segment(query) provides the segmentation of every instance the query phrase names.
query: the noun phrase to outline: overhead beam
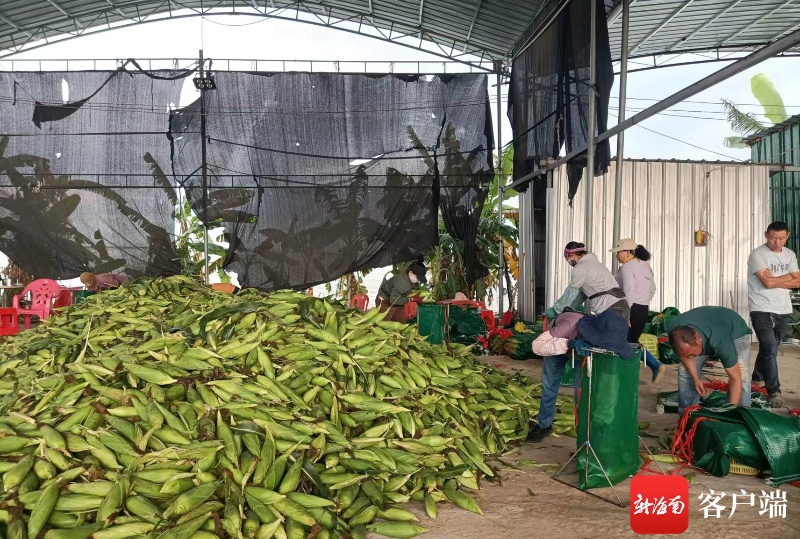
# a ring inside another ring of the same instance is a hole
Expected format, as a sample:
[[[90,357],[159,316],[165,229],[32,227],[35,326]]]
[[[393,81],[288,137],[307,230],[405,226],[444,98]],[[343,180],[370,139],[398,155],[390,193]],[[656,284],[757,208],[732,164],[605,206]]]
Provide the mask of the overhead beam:
[[[468,66],[480,72],[494,72],[492,67],[487,67],[489,60],[496,58],[483,50],[468,49],[465,53],[474,55],[477,59],[463,58],[463,54],[449,54],[442,48],[441,44],[431,39],[430,43],[431,47],[425,48],[402,40],[412,34],[399,33],[390,37],[381,29],[379,35],[363,32],[356,29],[343,26],[344,23],[358,24],[360,19],[366,16],[354,14],[346,19],[335,18],[328,21],[323,21],[310,19],[294,19],[294,11],[287,13],[285,7],[278,7],[273,11],[251,15],[280,20],[285,20],[334,29],[348,33],[385,41],[404,47],[420,51]],[[80,37],[76,34],[57,29],[50,29],[45,26],[40,25],[29,29],[33,34],[21,45],[15,44],[13,48],[0,49],[0,59],[10,58],[24,51],[30,51],[50,44]],[[82,35],[94,34],[131,26],[170,19],[175,20],[206,15],[205,11],[201,12],[195,9],[190,9],[191,13],[175,14],[165,10],[165,18],[143,20],[138,22],[132,17],[126,18],[120,25],[111,27],[106,26],[89,28]],[[54,34],[46,43],[32,43],[37,34],[47,28]],[[460,48],[462,44],[460,39],[457,44]],[[216,13],[222,17],[224,13]],[[418,30],[412,30],[415,35]],[[423,38],[427,36],[423,31]]]
[[[763,61],[790,49],[800,44],[800,28],[785,37],[775,41],[744,57],[647,108],[599,135],[596,139],[595,144],[602,142],[687,99],[758,64]],[[566,163],[587,151],[586,145],[514,181],[509,187],[513,189]]]
[[[419,8],[418,21],[418,27],[422,27],[423,18],[424,0],[420,0]]]
[[[111,0],[105,0],[118,14],[124,18],[128,18],[118,5],[117,5]]]
[[[782,4],[776,7],[766,14],[761,17],[751,24],[744,26],[738,31],[730,36],[720,43],[721,46],[734,39],[740,35],[745,31],[756,26],[766,19],[774,14],[784,7],[794,2],[796,0],[787,0]]]
[[[726,7],[715,15],[708,21],[699,28],[695,30],[688,36],[677,41],[664,52],[670,51],[679,45],[687,43],[696,35],[707,28],[738,5],[745,0],[735,0]]]
[[[53,0],[48,0],[46,1],[54,7],[64,15],[72,20],[76,26],[78,26],[82,29],[84,28],[82,24],[75,17],[69,13],[59,4]]]
[[[623,12],[623,1],[618,2],[607,16],[607,24],[609,28],[619,19]],[[636,3],[636,0],[629,0],[629,7]]]
[[[465,45],[468,44],[470,39],[473,28],[478,16],[483,0],[478,0],[477,4],[476,4],[474,12],[469,28],[466,38],[466,42]]]
[[[25,34],[30,38],[32,38],[33,34],[27,30],[21,27],[6,17],[0,14],[0,20],[4,22],[19,32]]]
[[[779,37],[779,38],[789,34],[790,33],[798,29],[800,29],[800,22],[797,23],[797,24],[783,32]]]
[[[694,2],[694,0],[688,0],[677,9],[663,22],[655,29],[644,38],[635,46],[630,50],[630,53],[634,53],[651,38],[670,23],[673,20],[682,12]]]

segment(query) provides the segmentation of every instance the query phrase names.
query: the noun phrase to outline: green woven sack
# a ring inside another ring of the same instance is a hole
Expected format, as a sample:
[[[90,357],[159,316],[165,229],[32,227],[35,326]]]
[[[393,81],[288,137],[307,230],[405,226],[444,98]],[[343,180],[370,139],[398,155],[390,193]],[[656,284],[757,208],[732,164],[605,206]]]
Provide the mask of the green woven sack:
[[[428,304],[424,303],[418,306],[417,324],[420,335],[427,338],[431,344],[440,344],[444,342],[445,334],[445,313],[443,305],[432,303]]]
[[[693,441],[692,464],[718,477],[730,474],[730,460],[733,459],[739,463],[760,470],[767,470],[770,466],[755,437],[751,431],[744,422],[724,422],[717,420],[703,420],[698,424]]]
[[[659,314],[653,317],[650,322],[652,334],[659,336],[667,336],[667,328],[672,320],[673,320],[680,315],[680,311],[673,307],[668,307]]]
[[[668,317],[672,317],[672,318],[676,317],[681,314],[679,310],[677,308],[673,307],[666,307],[661,313],[665,318]]]
[[[478,309],[473,307],[465,308],[452,305],[449,309],[448,325],[451,335],[456,335],[472,336],[486,333],[487,330],[485,321],[481,317]]]
[[[612,484],[616,484],[635,474],[640,466],[638,427],[638,387],[641,350],[637,350],[634,358],[626,360],[615,354],[593,354],[591,386],[591,404],[589,400],[589,380],[586,361],[582,366],[581,383],[578,407],[578,420],[576,426],[578,454],[576,460],[580,489],[610,486],[603,472],[603,468]],[[591,446],[598,459],[583,445],[589,434]],[[591,405],[591,417],[588,411]]]
[[[659,361],[664,364],[680,364],[680,360],[672,347],[667,341],[663,343],[659,343],[658,347],[659,357]]]
[[[535,355],[532,350],[532,342],[540,335],[536,333],[515,333],[514,335],[506,340],[504,344],[504,352],[511,358],[517,360],[525,360],[534,358],[539,356]]]
[[[769,463],[750,429],[743,418],[742,413],[746,409],[727,404],[727,394],[718,391],[714,391],[703,400],[702,407],[690,413],[689,428],[693,426],[696,421],[700,420],[692,444],[693,451],[692,464],[716,476],[726,476],[730,470],[730,460],[734,459],[739,463],[760,470],[769,470]]]

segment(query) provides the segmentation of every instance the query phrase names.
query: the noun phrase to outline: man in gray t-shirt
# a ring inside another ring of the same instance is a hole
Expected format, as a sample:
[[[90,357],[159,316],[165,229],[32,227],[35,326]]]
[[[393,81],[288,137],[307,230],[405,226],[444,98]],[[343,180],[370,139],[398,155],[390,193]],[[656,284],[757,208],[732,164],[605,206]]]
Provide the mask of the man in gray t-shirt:
[[[795,253],[784,246],[790,234],[786,223],[777,221],[770,224],[765,233],[766,243],[753,251],[748,260],[748,301],[752,325],[759,342],[759,350],[752,376],[753,383],[764,385],[769,393],[769,402],[772,407],[781,407],[783,404],[777,366],[777,349],[788,329],[789,314],[793,313],[789,290],[795,288],[800,288],[800,271]]]

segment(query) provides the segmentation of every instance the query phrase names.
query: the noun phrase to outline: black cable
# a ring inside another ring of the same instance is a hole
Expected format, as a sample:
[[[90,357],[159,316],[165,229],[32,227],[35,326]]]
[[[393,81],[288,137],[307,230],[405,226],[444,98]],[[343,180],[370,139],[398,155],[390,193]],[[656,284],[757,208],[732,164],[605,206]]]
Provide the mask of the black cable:
[[[488,99],[476,98],[476,100],[450,101],[442,100],[405,101],[402,105],[420,105],[389,108],[361,109],[343,109],[333,110],[308,107],[297,107],[289,108],[283,107],[279,110],[271,111],[229,107],[223,108],[208,104],[206,108],[208,114],[246,114],[250,115],[261,114],[332,114],[389,112],[415,110],[428,110],[432,108],[437,108],[485,106]],[[143,112],[157,114],[168,114],[185,110],[189,110],[190,105],[172,110],[160,111],[154,110],[152,104],[134,103],[113,103],[92,101],[86,103],[81,107],[94,110],[115,112],[122,111]],[[11,96],[0,96],[0,102],[5,102],[33,104],[38,102],[33,99],[22,99]],[[63,106],[63,103],[50,103],[51,106]],[[488,102],[496,104],[496,100],[489,98]]]
[[[507,143],[502,146],[502,152],[509,148],[512,144],[531,131],[535,129],[550,118],[566,108],[576,100],[589,92],[592,88],[586,88],[582,93],[577,94],[559,109],[554,110],[533,125],[529,127],[519,134],[514,137]]]
[[[317,188],[340,189],[350,189],[351,185],[316,184],[312,183],[277,179],[267,176],[256,176],[254,178],[278,182],[291,183],[292,185],[281,186],[277,185],[264,186],[260,185],[250,186],[217,186],[209,187],[209,192],[220,190],[259,189],[271,190],[276,189],[294,189]],[[162,188],[158,186],[112,186],[108,185],[88,186],[43,186],[34,187],[40,190],[94,191],[99,189],[118,190],[136,190],[140,189],[157,190]],[[380,190],[389,190],[432,189],[432,184],[399,185],[401,186],[367,184],[352,188],[364,188]],[[442,185],[443,189],[456,188],[479,188],[479,186],[472,183],[466,184],[452,184]],[[8,184],[0,184],[0,189],[8,188],[29,190],[35,186],[19,186]],[[203,186],[183,186],[184,190],[201,190]],[[177,184],[174,188],[181,187]]]
[[[219,139],[212,137],[208,137],[209,142],[217,142],[256,150],[288,155],[292,155],[315,158],[320,158],[336,160],[349,160],[347,161],[362,160],[374,161],[383,160],[394,160],[425,159],[425,156],[420,155],[408,156],[399,156],[389,155],[402,152],[419,151],[417,147],[411,147],[387,151],[376,157],[354,156],[338,156],[315,154],[268,148],[252,145]],[[477,150],[486,151],[481,146],[471,151],[453,152],[437,155],[441,157],[455,155],[467,155],[472,153]],[[427,147],[424,150],[433,151],[433,148]]]
[[[680,139],[660,132],[646,127],[641,124],[635,124],[634,127],[638,127],[664,137],[686,145],[724,157],[732,160],[742,162],[746,160],[737,158],[708,149]],[[618,119],[618,116],[614,115],[617,119]]]
[[[119,132],[95,132],[73,133],[19,133],[15,134],[7,133],[0,133],[0,137],[37,137],[60,136],[111,136],[146,135],[157,135],[166,136],[167,132],[162,130],[158,131],[141,131]],[[182,131],[179,135],[188,134],[199,134],[199,131]]]

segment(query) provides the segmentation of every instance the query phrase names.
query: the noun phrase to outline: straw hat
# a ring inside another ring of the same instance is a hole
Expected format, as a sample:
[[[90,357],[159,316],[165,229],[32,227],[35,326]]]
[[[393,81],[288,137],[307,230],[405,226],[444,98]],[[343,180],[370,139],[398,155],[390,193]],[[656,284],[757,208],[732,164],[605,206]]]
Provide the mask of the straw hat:
[[[636,250],[639,245],[636,241],[630,238],[624,238],[626,239],[621,239],[617,246],[609,250],[613,253],[621,251],[632,251]]]
[[[95,275],[90,272],[83,272],[80,276],[80,281],[88,288],[94,288],[95,284]]]

